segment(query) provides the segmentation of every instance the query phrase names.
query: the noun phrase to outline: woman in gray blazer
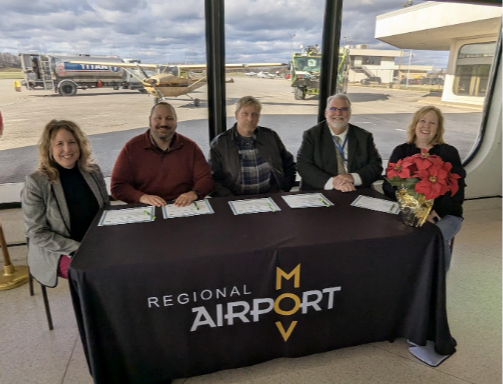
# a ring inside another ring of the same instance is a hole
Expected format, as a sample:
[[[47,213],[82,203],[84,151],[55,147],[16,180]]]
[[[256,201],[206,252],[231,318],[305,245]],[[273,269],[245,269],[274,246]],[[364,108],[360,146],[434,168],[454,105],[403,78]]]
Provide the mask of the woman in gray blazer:
[[[68,268],[72,257],[99,209],[110,203],[103,176],[98,165],[92,162],[90,141],[75,123],[65,120],[53,120],[46,125],[38,145],[39,161],[38,170],[26,177],[24,189],[22,193],[22,205],[27,237],[29,241],[28,262],[31,274],[41,283],[49,287],[56,287],[58,277],[68,278]]]

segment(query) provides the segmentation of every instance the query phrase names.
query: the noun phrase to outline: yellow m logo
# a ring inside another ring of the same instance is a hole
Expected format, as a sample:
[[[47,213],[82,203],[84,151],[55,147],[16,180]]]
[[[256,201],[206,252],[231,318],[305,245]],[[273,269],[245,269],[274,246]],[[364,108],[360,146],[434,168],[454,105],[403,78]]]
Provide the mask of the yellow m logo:
[[[282,278],[284,278],[287,280],[291,279],[293,275],[294,277],[294,286],[295,288],[299,288],[300,284],[300,270],[301,264],[299,263],[289,274],[283,271],[281,268],[277,267],[276,284],[276,290],[280,290],[281,286]]]

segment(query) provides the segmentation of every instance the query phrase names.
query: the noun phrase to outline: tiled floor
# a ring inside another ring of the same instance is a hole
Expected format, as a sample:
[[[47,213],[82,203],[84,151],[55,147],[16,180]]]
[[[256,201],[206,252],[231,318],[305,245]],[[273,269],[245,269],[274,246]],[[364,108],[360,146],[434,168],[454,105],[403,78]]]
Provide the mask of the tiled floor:
[[[501,198],[466,201],[465,205],[465,221],[461,232],[456,238],[452,265],[448,277],[448,309],[451,331],[458,343],[457,352],[436,369],[422,363],[410,354],[405,340],[398,340],[392,344],[386,342],[370,344],[294,359],[278,359],[251,367],[224,371],[203,376],[175,380],[177,384],[245,383],[252,384],[285,383],[292,384],[317,383],[358,384],[362,383],[433,384],[498,384],[502,382],[502,227]],[[55,328],[53,332],[48,330],[40,289],[37,283],[35,296],[30,298],[27,285],[8,291],[0,291],[0,384],[89,384],[93,382],[87,367],[73,314],[67,281],[62,281],[57,288],[48,290]],[[20,209],[0,211],[0,215],[8,244],[24,242]],[[25,264],[26,246],[13,246],[8,249],[15,264]]]

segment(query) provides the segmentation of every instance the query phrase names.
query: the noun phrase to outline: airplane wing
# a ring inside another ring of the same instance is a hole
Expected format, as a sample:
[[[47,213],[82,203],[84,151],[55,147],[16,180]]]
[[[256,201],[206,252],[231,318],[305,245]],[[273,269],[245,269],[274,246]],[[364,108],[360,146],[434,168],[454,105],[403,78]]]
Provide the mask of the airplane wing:
[[[157,69],[159,65],[155,64],[150,64],[134,63],[114,62],[110,62],[88,61],[82,61],[70,60],[69,63],[74,63],[79,64],[90,65],[111,66],[125,68],[138,68],[138,67],[146,69]]]
[[[90,61],[82,60],[83,61],[75,60],[71,60],[70,63],[107,66],[112,66],[124,68],[133,68],[156,69],[160,67],[177,67],[182,70],[201,69],[206,69],[206,64],[183,64],[179,65],[173,64],[174,65],[164,64],[149,64],[137,63],[111,62]],[[274,67],[285,66],[288,64],[282,63],[245,63],[241,64],[226,64],[225,67],[228,68],[236,68],[259,67]]]
[[[289,64],[283,63],[242,63],[240,64],[225,64],[226,69],[227,68],[237,68],[258,67],[273,67],[286,66]],[[206,69],[206,64],[184,64],[180,65],[173,65],[183,70],[198,69]]]

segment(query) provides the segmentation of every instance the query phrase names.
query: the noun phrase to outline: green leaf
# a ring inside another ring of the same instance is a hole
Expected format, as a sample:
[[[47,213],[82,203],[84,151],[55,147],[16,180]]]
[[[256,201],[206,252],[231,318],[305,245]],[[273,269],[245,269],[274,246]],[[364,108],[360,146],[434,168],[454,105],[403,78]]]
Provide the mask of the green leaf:
[[[418,181],[419,183],[419,178],[408,178],[404,179],[396,176],[391,178],[387,178],[387,181],[393,186],[395,186],[399,188],[405,188],[413,192],[414,192],[414,188],[417,183]]]
[[[415,185],[419,182],[419,178],[406,178],[408,179],[403,179],[402,184],[404,187],[413,192],[414,190]]]

